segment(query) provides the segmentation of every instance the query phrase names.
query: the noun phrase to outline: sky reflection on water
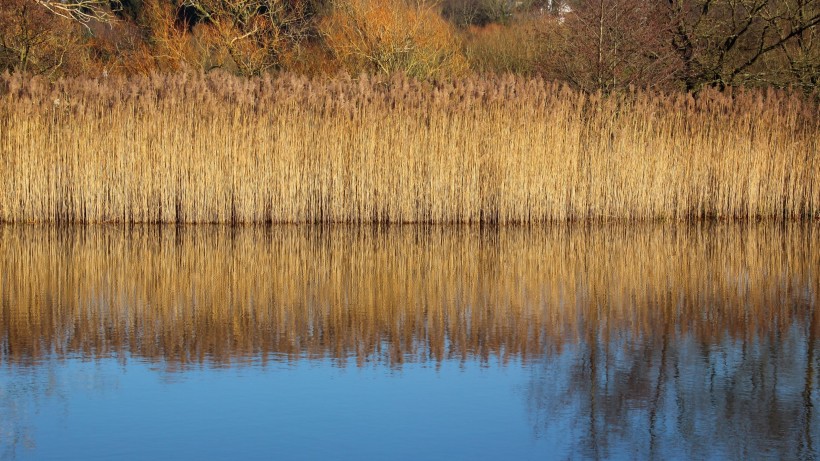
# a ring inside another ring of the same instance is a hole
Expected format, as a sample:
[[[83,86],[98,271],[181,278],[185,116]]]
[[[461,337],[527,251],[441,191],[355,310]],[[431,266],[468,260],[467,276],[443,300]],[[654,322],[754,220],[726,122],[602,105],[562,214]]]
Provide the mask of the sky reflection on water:
[[[72,231],[29,227],[0,227],[0,456],[6,459],[317,459],[568,459],[708,459],[731,458],[813,459],[818,457],[820,383],[820,317],[817,312],[820,259],[818,227],[753,225],[688,227],[638,226],[557,227],[528,229],[355,229],[92,228]]]

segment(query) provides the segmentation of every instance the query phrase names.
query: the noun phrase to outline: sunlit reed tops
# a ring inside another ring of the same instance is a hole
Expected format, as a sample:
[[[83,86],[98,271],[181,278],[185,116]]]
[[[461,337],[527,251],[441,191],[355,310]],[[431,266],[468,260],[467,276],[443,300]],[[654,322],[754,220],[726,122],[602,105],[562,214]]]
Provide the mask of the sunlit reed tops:
[[[780,92],[702,93],[696,96],[634,92],[603,97],[576,92],[548,82],[510,77],[490,79],[469,78],[449,83],[418,83],[399,78],[383,81],[366,79],[309,80],[302,77],[243,79],[217,74],[57,81],[56,83],[0,76],[0,222],[331,223],[413,222],[444,223],[632,220],[747,219],[814,219],[820,212],[820,122],[816,102]]]

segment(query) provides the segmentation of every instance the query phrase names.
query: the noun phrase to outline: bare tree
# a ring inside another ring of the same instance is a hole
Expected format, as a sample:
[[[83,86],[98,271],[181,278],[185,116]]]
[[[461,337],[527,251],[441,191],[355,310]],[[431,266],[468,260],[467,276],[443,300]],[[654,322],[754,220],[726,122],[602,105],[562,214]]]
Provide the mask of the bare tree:
[[[310,19],[315,13],[317,0],[184,0],[181,6],[194,9],[204,22],[215,30],[221,46],[225,48],[241,74],[246,75],[257,75],[271,69],[281,67],[285,52],[299,47],[308,37],[311,30],[309,26]]]
[[[665,86],[677,76],[674,70],[676,63],[674,51],[663,33],[668,29],[665,12],[656,2],[645,0],[587,0],[574,3],[560,26],[558,54],[551,65],[556,73],[555,77],[569,81],[583,90],[600,90],[606,92],[631,85],[643,87]]]
[[[799,72],[807,57],[814,60],[811,50],[820,22],[820,0],[666,0],[670,20],[673,25],[671,41],[682,63],[682,79],[687,89],[696,91],[705,86],[723,88],[730,85],[747,84],[765,80],[767,71],[755,67],[774,52],[785,51],[794,71]],[[812,60],[808,62],[811,71]]]
[[[441,11],[443,16],[458,26],[480,25],[481,26],[491,23],[502,23],[507,21],[512,14],[513,8],[513,3],[506,0],[447,0],[441,3]]]
[[[30,0],[3,0],[0,4],[0,70],[8,70],[34,74],[49,74],[63,68],[71,51],[75,49],[75,37],[70,27],[65,27],[67,21],[53,14],[41,5]]]
[[[93,21],[106,22],[110,22],[116,18],[112,13],[112,7],[116,8],[119,7],[120,0],[32,0],[36,3],[42,6],[55,15],[87,24]]]
[[[334,3],[334,10],[321,21],[319,27],[325,43],[342,66],[352,73],[368,72],[389,75],[399,72],[414,78],[422,79],[459,76],[466,69],[467,63],[449,24],[434,10],[434,5],[421,1],[413,3],[402,0],[339,0]]]
[[[820,26],[814,26],[800,30],[793,40],[781,43],[781,50],[788,64],[788,71],[791,77],[792,83],[808,91],[817,88],[820,83]],[[806,23],[820,8],[817,2],[810,0],[793,0],[791,4],[792,11],[799,24]]]

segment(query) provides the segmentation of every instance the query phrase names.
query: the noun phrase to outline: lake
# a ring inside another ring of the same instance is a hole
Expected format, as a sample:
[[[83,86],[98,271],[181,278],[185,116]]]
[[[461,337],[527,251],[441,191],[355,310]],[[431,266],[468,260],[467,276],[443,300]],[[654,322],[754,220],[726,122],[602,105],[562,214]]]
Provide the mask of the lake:
[[[820,247],[820,224],[571,224],[514,227],[326,226],[221,227],[217,226],[0,226],[0,459],[648,459],[815,459],[820,457]]]

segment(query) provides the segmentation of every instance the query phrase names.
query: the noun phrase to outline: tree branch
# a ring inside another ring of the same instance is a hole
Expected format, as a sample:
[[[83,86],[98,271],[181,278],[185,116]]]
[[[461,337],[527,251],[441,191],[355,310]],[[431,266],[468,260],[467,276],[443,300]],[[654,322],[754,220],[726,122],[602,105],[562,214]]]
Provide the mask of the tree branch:
[[[112,1],[106,0],[32,0],[54,14],[61,17],[79,22],[87,26],[90,22],[95,21],[105,23],[110,23],[115,20],[115,16],[111,13],[111,4],[119,5],[119,0]]]

